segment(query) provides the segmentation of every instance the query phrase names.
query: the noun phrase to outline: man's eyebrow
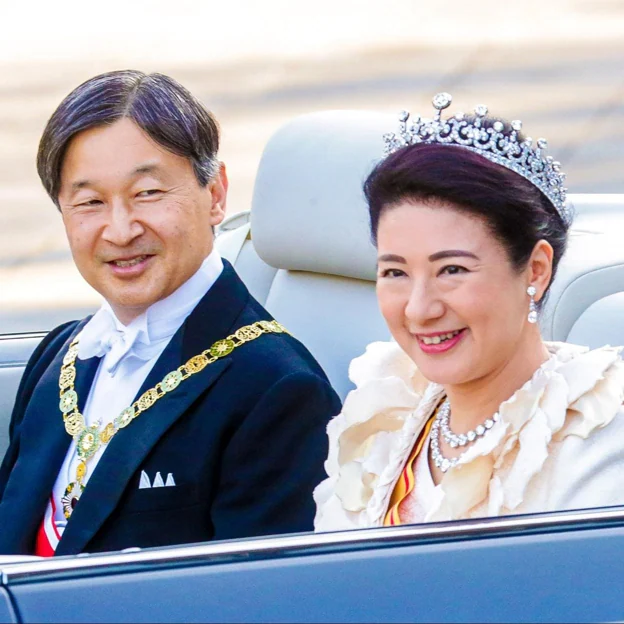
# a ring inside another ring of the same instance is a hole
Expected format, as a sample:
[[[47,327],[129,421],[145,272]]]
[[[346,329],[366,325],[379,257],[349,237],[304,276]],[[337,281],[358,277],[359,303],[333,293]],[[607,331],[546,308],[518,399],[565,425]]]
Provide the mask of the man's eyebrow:
[[[84,188],[88,187],[93,186],[93,182],[91,180],[85,179],[83,180],[79,180],[72,183],[71,188],[71,192],[75,192]]]
[[[478,256],[477,256],[471,252],[463,250],[443,250],[430,255],[427,259],[432,262],[442,259],[454,257],[465,257],[474,259],[479,260]]]
[[[154,173],[158,173],[162,171],[162,167],[156,163],[145,163],[132,170],[130,177],[135,177],[139,175]],[[84,188],[90,187],[94,185],[93,181],[88,179],[84,179],[73,182],[71,186],[71,191],[74,193]]]
[[[403,264],[406,264],[406,259],[401,256],[394,254],[385,254],[383,255],[378,257],[378,262],[395,262]]]
[[[132,177],[139,175],[155,173],[161,172],[162,168],[159,164],[153,163],[145,163],[147,164],[140,165],[133,170],[131,174]]]

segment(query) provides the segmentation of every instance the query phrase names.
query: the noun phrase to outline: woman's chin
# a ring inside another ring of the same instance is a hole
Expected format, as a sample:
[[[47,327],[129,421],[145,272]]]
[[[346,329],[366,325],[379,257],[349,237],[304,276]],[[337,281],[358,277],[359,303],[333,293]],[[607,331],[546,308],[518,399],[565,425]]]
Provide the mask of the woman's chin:
[[[444,386],[457,386],[461,385],[470,381],[470,379],[466,377],[462,377],[453,375],[435,375],[429,376],[423,373],[425,377],[429,382]]]
[[[415,362],[419,370],[428,381],[445,386],[454,385],[460,385],[468,382],[475,378],[474,369],[470,367],[462,366],[449,366],[449,362],[442,366],[438,365],[431,365],[430,362]]]

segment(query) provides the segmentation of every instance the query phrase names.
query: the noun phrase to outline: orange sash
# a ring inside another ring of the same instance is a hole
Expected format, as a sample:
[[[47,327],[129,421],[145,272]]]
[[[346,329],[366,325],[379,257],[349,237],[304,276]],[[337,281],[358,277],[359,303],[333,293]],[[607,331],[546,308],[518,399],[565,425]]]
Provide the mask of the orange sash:
[[[384,526],[392,526],[402,524],[399,513],[399,508],[404,499],[413,491],[415,483],[414,470],[414,463],[419,454],[430,431],[432,425],[435,419],[435,411],[419,435],[400,477],[395,485],[384,521]]]

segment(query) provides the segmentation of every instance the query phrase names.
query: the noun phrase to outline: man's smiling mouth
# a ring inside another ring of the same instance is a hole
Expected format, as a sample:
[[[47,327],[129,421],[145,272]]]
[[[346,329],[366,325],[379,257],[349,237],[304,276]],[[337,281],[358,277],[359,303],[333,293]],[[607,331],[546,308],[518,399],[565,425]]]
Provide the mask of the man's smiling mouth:
[[[126,268],[134,266],[146,260],[151,256],[146,255],[142,255],[129,259],[123,259],[110,261],[109,263],[121,268]]]

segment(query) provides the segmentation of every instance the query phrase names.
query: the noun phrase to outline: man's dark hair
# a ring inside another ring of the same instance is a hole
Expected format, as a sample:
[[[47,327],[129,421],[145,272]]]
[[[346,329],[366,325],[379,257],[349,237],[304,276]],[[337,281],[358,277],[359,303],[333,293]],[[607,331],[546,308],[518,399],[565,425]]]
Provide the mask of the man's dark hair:
[[[90,79],[79,86],[64,99],[48,121],[40,141],[37,158],[37,169],[45,190],[57,206],[61,182],[61,172],[66,151],[70,142],[75,135],[90,128],[112,124],[123,118],[130,119],[159,145],[171,152],[190,159],[199,184],[204,187],[218,170],[219,129],[215,119],[191,93],[176,81],[169,77],[159,73],[147,74],[132,69],[102,74]]]
[[[368,203],[372,239],[376,245],[379,221],[382,214],[403,201],[423,201],[435,207],[442,203],[449,203],[464,212],[483,219],[506,250],[511,264],[517,270],[522,270],[528,261],[536,243],[543,238],[553,247],[552,284],[560,260],[566,250],[568,225],[561,217],[551,202],[538,188],[515,172],[462,147],[422,143],[401,148],[379,163],[366,180],[364,190]],[[496,120],[490,118],[483,126],[489,126]],[[512,130],[507,122],[501,120],[505,125],[506,132]]]

